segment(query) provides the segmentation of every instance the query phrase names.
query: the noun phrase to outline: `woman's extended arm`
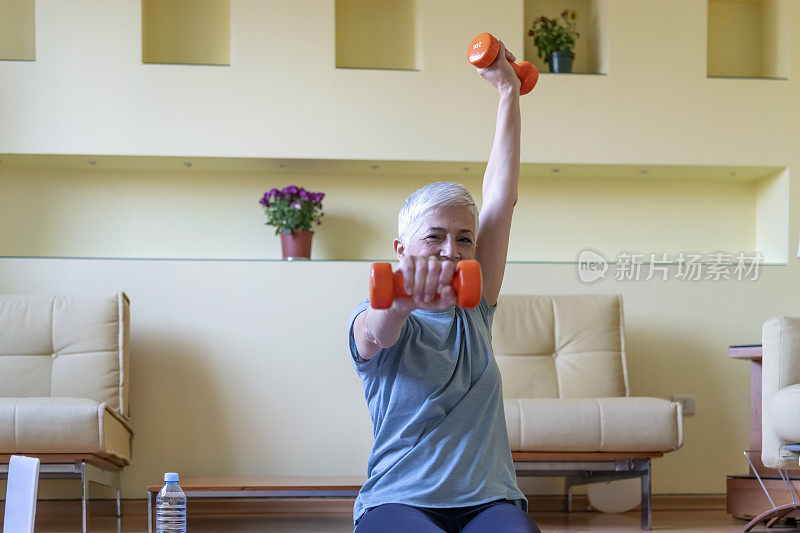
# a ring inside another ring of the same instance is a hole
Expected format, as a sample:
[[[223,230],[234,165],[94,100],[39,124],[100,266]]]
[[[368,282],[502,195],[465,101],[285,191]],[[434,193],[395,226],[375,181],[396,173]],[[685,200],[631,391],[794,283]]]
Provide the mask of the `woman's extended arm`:
[[[390,308],[384,310],[369,308],[357,316],[354,322],[354,334],[358,354],[364,359],[371,359],[382,349],[392,347],[399,339],[403,326],[414,309],[445,310],[456,303],[456,296],[450,284],[456,267],[451,261],[441,261],[436,258],[404,254],[400,259],[400,270],[403,274],[405,292],[412,298],[395,298]],[[438,299],[432,299],[436,291],[441,295]]]
[[[369,308],[357,316],[354,322],[354,334],[358,354],[364,359],[372,359],[381,349],[393,346],[398,340],[403,327],[410,313],[391,308],[383,310]]]
[[[519,102],[519,81],[509,63],[504,57],[505,49],[501,42],[498,58],[489,68],[479,70],[479,74],[498,89],[500,97],[494,140],[489,160],[485,172],[482,190],[483,200],[480,215],[476,254],[483,273],[483,293],[490,306],[494,306],[499,295],[505,268],[513,210],[517,201],[520,166],[520,138],[521,122]],[[513,56],[509,52],[508,57],[513,60]]]

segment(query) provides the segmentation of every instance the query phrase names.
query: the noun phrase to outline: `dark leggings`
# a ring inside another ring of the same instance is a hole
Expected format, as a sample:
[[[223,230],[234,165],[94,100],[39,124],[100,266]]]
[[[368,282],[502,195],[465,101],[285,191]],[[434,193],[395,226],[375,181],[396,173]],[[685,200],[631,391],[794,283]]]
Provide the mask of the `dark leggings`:
[[[534,521],[523,511],[508,500],[498,500],[470,507],[439,508],[419,507],[402,504],[384,504],[369,509],[361,517],[354,533],[405,533],[409,532],[422,533],[458,533],[541,533]]]

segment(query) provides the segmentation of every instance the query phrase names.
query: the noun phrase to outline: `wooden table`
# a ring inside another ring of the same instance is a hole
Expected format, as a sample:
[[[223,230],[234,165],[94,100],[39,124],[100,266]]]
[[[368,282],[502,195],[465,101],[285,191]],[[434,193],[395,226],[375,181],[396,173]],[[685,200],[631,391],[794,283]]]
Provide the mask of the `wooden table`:
[[[777,470],[765,467],[761,461],[762,427],[762,345],[737,345],[729,346],[729,357],[734,359],[749,360],[750,364],[749,455],[758,473],[764,478],[765,484],[776,502],[783,499],[780,493],[786,491],[786,486],[780,478]],[[727,476],[726,507],[729,514],[750,519],[771,506],[751,468],[749,468],[750,476]],[[800,471],[790,474],[791,479],[800,479]]]
[[[771,469],[766,469],[761,462],[762,420],[761,398],[762,384],[762,345],[737,345],[729,346],[729,358],[750,360],[750,392],[749,449],[750,457],[759,473],[772,474],[778,475],[776,471]]]
[[[182,479],[179,484],[188,498],[220,498],[233,497],[256,498],[355,498],[367,478],[356,476],[267,476],[263,477],[236,477],[190,478]],[[155,499],[163,484],[148,486],[148,532],[152,533],[154,526]]]

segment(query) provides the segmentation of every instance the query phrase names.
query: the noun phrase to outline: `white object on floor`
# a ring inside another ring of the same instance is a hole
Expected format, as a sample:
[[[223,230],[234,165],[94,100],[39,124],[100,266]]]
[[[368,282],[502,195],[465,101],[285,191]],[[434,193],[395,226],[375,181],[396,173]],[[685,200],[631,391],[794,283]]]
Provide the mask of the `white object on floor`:
[[[12,455],[9,464],[4,517],[3,533],[34,533],[35,513],[37,498],[39,467],[40,462],[38,458],[33,458],[22,456]]]
[[[591,506],[599,511],[606,513],[620,513],[629,511],[641,504],[641,479],[637,478],[631,478],[607,482],[593,483],[589,485],[588,492],[588,499]]]

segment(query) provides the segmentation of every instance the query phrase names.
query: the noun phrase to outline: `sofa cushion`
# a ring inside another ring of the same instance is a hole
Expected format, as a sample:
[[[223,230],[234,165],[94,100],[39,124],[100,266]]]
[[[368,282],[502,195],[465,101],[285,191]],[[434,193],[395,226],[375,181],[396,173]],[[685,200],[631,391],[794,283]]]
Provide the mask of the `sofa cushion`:
[[[19,453],[92,453],[105,457],[114,457],[128,464],[131,458],[132,430],[116,413],[105,404],[90,399],[65,397],[38,397],[34,398],[0,398],[0,454]]]
[[[581,398],[627,396],[629,389],[626,369],[622,304],[620,295],[580,294],[576,295],[501,295],[493,318],[492,341],[495,358],[502,374],[504,398]]]
[[[564,399],[504,399],[504,406],[509,442],[513,451],[596,452],[667,452],[680,448],[683,439],[680,404],[657,398],[627,397]]]
[[[770,420],[774,433],[782,442],[782,444],[791,444],[800,443],[800,384],[796,384],[779,390],[772,398],[770,406]]]

